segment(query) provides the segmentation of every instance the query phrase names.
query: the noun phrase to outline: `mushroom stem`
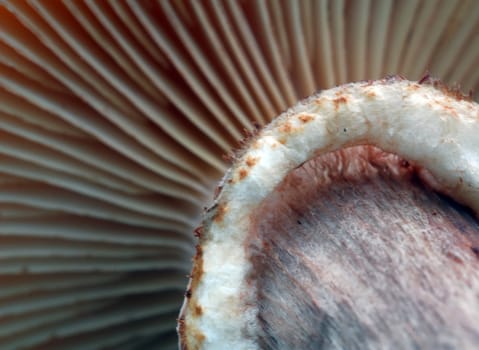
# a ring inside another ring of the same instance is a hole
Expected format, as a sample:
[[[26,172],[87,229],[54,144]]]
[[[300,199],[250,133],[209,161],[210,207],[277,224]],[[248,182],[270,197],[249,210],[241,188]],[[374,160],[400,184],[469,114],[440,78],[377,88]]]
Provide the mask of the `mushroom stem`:
[[[479,337],[474,325],[479,318],[477,295],[479,288],[477,245],[479,234],[476,218],[455,202],[465,205],[477,215],[479,211],[479,143],[475,136],[479,131],[479,105],[429,79],[426,85],[395,78],[344,85],[311,97],[280,116],[253,138],[226,175],[219,194],[204,220],[192,274],[179,322],[180,342],[184,348],[286,349],[291,348],[446,347],[473,348]]]

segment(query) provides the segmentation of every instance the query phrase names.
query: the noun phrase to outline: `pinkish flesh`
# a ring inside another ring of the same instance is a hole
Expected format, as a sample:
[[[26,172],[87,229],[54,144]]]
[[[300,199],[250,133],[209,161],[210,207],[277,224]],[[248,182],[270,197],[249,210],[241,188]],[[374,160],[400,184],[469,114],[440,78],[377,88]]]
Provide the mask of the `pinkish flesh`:
[[[357,146],[313,159],[288,175],[256,212],[247,249],[253,266],[249,281],[256,286],[260,327],[258,341],[262,349],[362,349],[366,348],[425,349],[473,348],[474,344],[479,344],[478,284],[479,258],[479,227],[477,219],[465,208],[449,199],[428,189],[421,180],[425,171],[395,156],[367,146]]]

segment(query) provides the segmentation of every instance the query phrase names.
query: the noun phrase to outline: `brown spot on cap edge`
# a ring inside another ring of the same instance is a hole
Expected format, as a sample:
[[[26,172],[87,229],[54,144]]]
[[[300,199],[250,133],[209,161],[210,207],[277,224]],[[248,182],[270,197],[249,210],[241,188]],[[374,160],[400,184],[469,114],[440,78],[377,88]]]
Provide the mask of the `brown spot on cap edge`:
[[[199,283],[203,276],[203,252],[201,247],[198,243],[196,246],[196,252],[189,285],[187,292],[187,308],[191,310],[191,314],[194,319],[202,315],[202,310],[201,306],[197,304],[196,298],[193,296],[194,292],[197,288]],[[187,346],[190,342],[187,341],[187,337],[195,339],[195,343],[199,346],[196,347],[199,348],[206,338],[204,334],[203,334],[195,328],[188,324],[187,320],[182,313],[178,321],[178,332],[182,345],[181,349],[192,349]]]
[[[238,172],[239,180],[243,180],[248,174],[248,170],[247,170],[243,168],[240,168]]]
[[[340,104],[344,104],[348,102],[347,98],[343,96],[341,96],[333,100],[333,102],[335,106],[335,110],[338,110]]]
[[[218,207],[216,215],[215,215],[213,220],[217,223],[222,222],[226,213],[228,209],[226,205],[224,204],[220,204]]]
[[[248,167],[252,167],[257,164],[258,158],[249,156],[248,156],[245,162]]]
[[[313,120],[314,118],[313,116],[309,115],[303,115],[305,114],[301,115],[298,118],[301,122],[306,123],[307,123]]]

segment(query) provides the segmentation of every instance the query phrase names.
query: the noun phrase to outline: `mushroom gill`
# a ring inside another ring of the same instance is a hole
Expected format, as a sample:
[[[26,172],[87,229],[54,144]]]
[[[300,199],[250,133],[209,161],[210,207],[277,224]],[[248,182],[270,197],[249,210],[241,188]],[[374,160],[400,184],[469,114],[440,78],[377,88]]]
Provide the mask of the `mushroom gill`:
[[[217,182],[227,168],[221,156],[237,146],[245,130],[251,131],[317,90],[360,79],[375,79],[388,74],[400,74],[416,80],[427,70],[449,84],[461,82],[463,91],[478,90],[479,10],[474,1],[371,1],[188,1],[110,0],[106,1],[8,0],[0,4],[0,348],[74,349],[97,348],[133,349],[176,348],[175,325],[195,245],[192,232]]]

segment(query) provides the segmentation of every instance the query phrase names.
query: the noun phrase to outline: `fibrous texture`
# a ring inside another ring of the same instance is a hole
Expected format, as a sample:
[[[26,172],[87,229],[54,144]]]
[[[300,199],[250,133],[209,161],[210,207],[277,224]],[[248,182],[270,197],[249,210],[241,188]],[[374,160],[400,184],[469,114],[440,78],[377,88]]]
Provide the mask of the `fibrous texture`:
[[[179,324],[182,342],[186,349],[385,348],[474,348],[479,338],[476,323],[479,318],[478,298],[479,292],[478,258],[479,226],[476,219],[458,204],[452,204],[446,197],[466,206],[477,216],[479,209],[479,142],[475,136],[479,130],[479,106],[461,95],[443,88],[393,78],[379,81],[348,84],[314,95],[281,115],[252,139],[226,174],[218,194],[204,221],[190,284]]]
[[[165,349],[176,348],[176,320],[194,251],[193,231],[215,185],[228,166],[221,156],[237,146],[244,129],[253,130],[255,124],[263,124],[316,90],[351,81],[378,78],[387,74],[399,74],[418,80],[427,69],[447,83],[461,82],[463,91],[478,90],[478,42],[479,8],[475,1],[384,1],[302,1],[229,0],[225,1],[81,0],[6,0],[0,4],[0,348],[149,348],[155,346]]]

